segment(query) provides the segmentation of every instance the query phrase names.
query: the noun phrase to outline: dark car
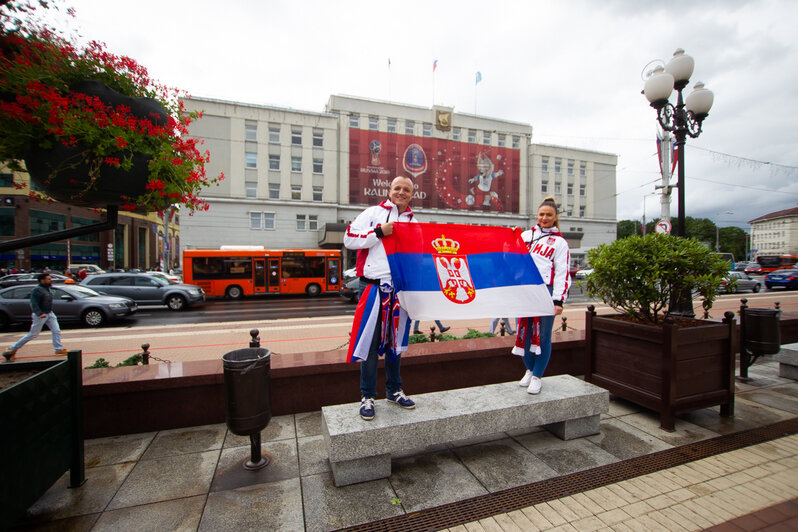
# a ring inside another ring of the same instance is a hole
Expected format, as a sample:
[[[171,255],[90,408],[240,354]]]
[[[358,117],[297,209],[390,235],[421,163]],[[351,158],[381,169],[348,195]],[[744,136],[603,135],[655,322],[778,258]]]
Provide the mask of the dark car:
[[[38,283],[37,277],[41,273],[23,273],[19,274],[12,274],[4,276],[0,278],[0,288],[4,288],[21,285],[32,284],[34,285]],[[53,284],[74,284],[77,282],[65,275],[54,273],[49,273]]]
[[[107,322],[119,319],[134,314],[137,310],[137,304],[130,298],[102,295],[91,289],[74,283],[73,285],[60,285],[51,287],[53,299],[53,309],[60,323],[79,323],[91,327],[98,327]],[[34,285],[23,285],[0,290],[0,329],[11,323],[31,323],[30,295]]]
[[[724,291],[730,293],[735,293],[739,291],[745,291],[750,290],[756,293],[760,291],[761,287],[759,281],[752,279],[743,272],[737,271],[731,271],[723,279],[719,288],[719,291]]]
[[[161,279],[142,273],[106,273],[89,276],[81,282],[81,285],[89,287],[103,293],[132,298],[138,305],[166,305],[172,310],[180,310],[205,301],[205,293],[199,286],[187,284],[171,284]]]
[[[353,303],[357,303],[359,299],[360,295],[360,277],[355,277],[350,279],[341,285],[340,290],[340,295],[344,297],[349,298]]]
[[[798,270],[794,270],[776,270],[772,272],[765,277],[765,285],[768,289],[777,288],[794,289],[798,288]]]

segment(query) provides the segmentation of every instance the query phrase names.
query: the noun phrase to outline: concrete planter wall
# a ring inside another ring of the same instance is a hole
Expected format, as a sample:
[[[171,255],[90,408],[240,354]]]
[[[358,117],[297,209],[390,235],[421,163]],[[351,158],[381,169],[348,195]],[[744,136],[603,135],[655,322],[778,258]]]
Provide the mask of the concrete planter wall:
[[[612,394],[658,412],[663,430],[674,430],[675,415],[720,404],[722,416],[734,416],[734,375],[736,346],[734,314],[728,311],[722,323],[707,321],[696,327],[680,327],[671,322],[666,322],[660,327],[639,324],[604,316],[597,316],[591,306],[586,314],[585,347],[585,380],[606,389]]]

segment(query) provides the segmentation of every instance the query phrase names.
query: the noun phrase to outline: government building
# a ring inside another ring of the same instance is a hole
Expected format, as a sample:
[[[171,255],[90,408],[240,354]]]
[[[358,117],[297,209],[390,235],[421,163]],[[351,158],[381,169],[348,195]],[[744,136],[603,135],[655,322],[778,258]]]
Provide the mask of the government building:
[[[397,175],[413,177],[416,190],[411,207],[420,222],[530,227],[535,223],[537,208],[545,196],[554,196],[560,206],[560,226],[571,247],[572,266],[584,266],[586,251],[616,238],[616,155],[534,143],[530,124],[454,112],[451,107],[424,107],[332,94],[323,113],[194,97],[184,101],[187,111],[202,110],[203,118],[190,124],[190,135],[202,139],[212,158],[205,168],[210,176],[224,172],[226,179],[202,192],[211,209],[181,218],[180,239],[183,248],[218,248],[223,245],[263,246],[268,249],[325,248],[343,249],[345,265],[351,266],[355,258],[341,246],[346,226],[366,207],[385,200],[390,182]]]

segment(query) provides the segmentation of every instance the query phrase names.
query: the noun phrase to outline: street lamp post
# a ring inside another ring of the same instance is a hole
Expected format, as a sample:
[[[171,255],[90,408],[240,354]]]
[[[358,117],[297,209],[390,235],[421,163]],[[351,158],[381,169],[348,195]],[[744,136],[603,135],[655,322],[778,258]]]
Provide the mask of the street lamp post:
[[[716,252],[720,252],[719,239],[719,234],[718,217],[721,215],[732,215],[735,213],[731,211],[727,211],[716,213],[715,219],[716,231],[716,245],[715,243]]]
[[[687,135],[696,139],[701,133],[703,120],[707,117],[714,98],[713,92],[705,88],[703,82],[697,82],[688,97],[683,99],[683,91],[689,83],[694,67],[694,60],[681,49],[677,49],[670,61],[663,67],[657,66],[650,77],[646,80],[643,92],[650,104],[657,112],[657,118],[660,125],[666,131],[673,132],[676,140],[678,175],[678,219],[675,234],[682,237],[686,236],[685,211],[685,142]],[[669,310],[671,314],[694,317],[691,294],[682,294],[677,299],[671,302]],[[675,106],[668,101],[674,89],[677,91],[677,101]]]

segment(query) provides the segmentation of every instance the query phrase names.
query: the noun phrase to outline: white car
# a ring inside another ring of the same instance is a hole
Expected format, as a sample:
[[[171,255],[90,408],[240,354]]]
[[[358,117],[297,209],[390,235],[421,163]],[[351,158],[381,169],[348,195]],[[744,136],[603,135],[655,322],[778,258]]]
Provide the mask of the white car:
[[[576,279],[586,279],[589,275],[593,273],[593,268],[588,268],[590,269],[581,269],[576,271],[575,275],[574,275]]]
[[[153,276],[159,278],[168,282],[172,284],[177,284],[181,283],[181,279],[177,276],[158,271],[146,271],[145,274]]]

